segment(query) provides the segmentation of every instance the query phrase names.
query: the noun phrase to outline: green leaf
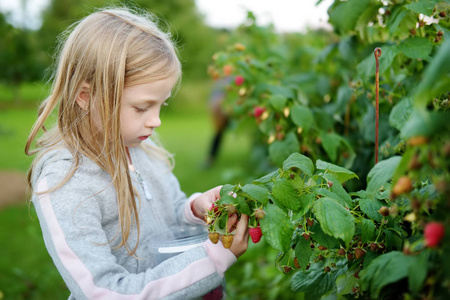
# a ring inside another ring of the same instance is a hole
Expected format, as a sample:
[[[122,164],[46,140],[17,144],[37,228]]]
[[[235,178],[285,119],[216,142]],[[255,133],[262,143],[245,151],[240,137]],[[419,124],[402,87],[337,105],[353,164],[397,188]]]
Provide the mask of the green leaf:
[[[294,123],[295,124],[303,129],[304,132],[306,132],[313,126],[315,122],[313,114],[309,108],[304,106],[296,105],[291,108],[290,115],[291,118]]]
[[[369,172],[367,178],[368,184],[367,188],[367,192],[368,192],[374,195],[379,191],[381,187],[385,185],[392,177],[397,167],[401,160],[401,156],[395,156],[385,160],[381,161],[376,164]]]
[[[361,278],[360,279],[361,284],[364,289],[370,289],[370,295],[374,298],[378,298],[380,292],[383,287],[387,285],[398,281],[401,279],[408,277],[410,268],[414,261],[411,256],[404,255],[402,252],[393,251],[382,255],[381,255],[370,263],[367,268],[364,268],[360,273]]]
[[[410,118],[405,124],[401,130],[400,134],[401,138],[406,139],[416,136],[424,136],[428,137],[432,136],[441,132],[446,132],[450,126],[448,120],[450,115],[449,111],[443,112],[429,112],[415,109],[412,113]]]
[[[300,210],[297,212],[296,213],[298,216],[302,216],[306,214],[311,208],[312,207],[315,200],[315,195],[310,193],[306,193],[299,196],[300,206]]]
[[[252,211],[249,206],[245,200],[246,199],[242,196],[238,195],[235,199],[235,203],[237,203],[237,210],[241,213],[245,214],[249,216],[252,214]]]
[[[317,200],[313,206],[313,210],[315,215],[319,221],[324,233],[328,234],[336,238],[342,239],[347,245],[351,240],[354,234],[355,230],[354,218],[353,217],[348,210],[334,200],[328,197],[324,197]]]
[[[363,243],[365,243],[372,240],[374,236],[375,232],[375,226],[373,222],[373,221],[364,218],[363,220],[362,218],[362,224],[361,239]]]
[[[333,174],[329,173],[325,173],[322,177],[328,181],[330,181],[333,183],[330,189],[333,193],[340,197],[340,198],[346,203],[342,205],[350,208],[353,207],[352,199],[345,189],[344,189],[342,185]]]
[[[411,98],[408,97],[403,99],[393,107],[389,116],[389,122],[391,126],[399,130],[401,130],[411,115],[413,110],[412,102]]]
[[[260,220],[261,229],[266,240],[271,247],[280,251],[285,252],[289,250],[292,237],[294,229],[287,214],[280,208],[273,204],[268,204],[265,208],[266,214],[264,218]]]
[[[269,145],[269,155],[272,162],[279,166],[281,166],[286,158],[291,154],[299,150],[299,145],[296,134],[293,132],[289,132],[285,137],[285,139],[281,141],[276,141]]]
[[[268,202],[268,194],[269,192],[265,187],[251,184],[247,184],[242,187],[242,191],[248,195],[251,198],[257,201],[263,205],[266,205]]]
[[[235,186],[230,184],[226,184],[221,188],[220,193],[220,198],[218,201],[219,204],[230,204],[234,203],[235,199],[229,194],[232,193],[235,187]]]
[[[269,103],[275,110],[280,112],[283,111],[284,107],[286,106],[287,98],[282,95],[272,95],[268,100]]]
[[[450,39],[448,39],[443,42],[425,70],[422,76],[422,80],[417,88],[413,97],[415,103],[421,107],[425,108],[426,104],[434,97],[445,91],[448,91],[448,84],[442,84],[449,75],[450,71]]]
[[[351,0],[344,2],[335,2],[329,9],[329,22],[338,30],[342,33],[354,30],[354,28],[360,16],[366,9],[370,2],[370,0]]]
[[[308,271],[304,272],[296,272],[292,278],[291,285],[291,289],[295,292],[302,292],[306,294],[308,299],[321,299],[321,297],[331,291],[335,286],[336,279],[347,271],[348,269],[345,263],[341,260],[337,262],[337,269],[333,270],[329,273],[325,273],[323,270],[323,264],[314,264]]]
[[[322,229],[318,223],[316,222],[310,229],[311,233],[312,231],[311,238],[315,241],[320,245],[324,246],[330,249],[333,249],[339,247],[340,243],[339,243],[338,239],[334,238],[334,237],[324,233]]]
[[[353,289],[356,285],[358,283],[358,279],[353,275],[358,271],[354,269],[352,269],[350,270],[336,278],[336,284],[337,294],[340,296],[348,294],[353,293]],[[340,299],[339,296],[338,299]]]
[[[401,53],[410,58],[414,59],[418,59],[429,60],[431,52],[433,48],[433,44],[429,39],[421,37],[410,37],[405,40],[400,44],[398,48]]]
[[[382,216],[378,211],[383,205],[384,204],[380,201],[376,199],[366,198],[363,198],[359,199],[359,204],[362,212],[366,214],[367,216],[376,221],[381,222],[382,218]]]
[[[396,6],[392,12],[390,17],[388,21],[389,34],[392,36],[395,33],[399,26],[402,21],[407,14],[407,12],[404,8],[403,6]]]
[[[310,158],[306,157],[306,156],[296,152],[297,153],[293,153],[284,161],[283,166],[283,170],[286,171],[292,168],[296,168],[301,170],[304,173],[310,177],[312,177],[314,173],[314,167],[313,163]]]
[[[279,173],[278,169],[258,179],[253,181],[255,183],[265,184],[271,182],[273,178],[275,178]]]
[[[311,246],[310,245],[310,241],[306,240],[302,237],[300,237],[295,247],[295,256],[296,256],[301,267],[303,271],[306,271],[306,269],[309,263],[312,252]]]
[[[382,50],[382,55],[379,60],[379,71],[381,75],[391,67],[394,60],[398,53],[398,48],[394,45],[387,45],[380,47]],[[369,78],[375,75],[376,68],[376,64],[375,57],[373,53],[371,53],[362,61],[357,65],[357,72],[361,77],[365,78]]]
[[[409,274],[408,278],[409,288],[412,292],[416,293],[420,291],[426,278],[428,271],[428,257],[429,253],[426,251],[422,251],[419,255],[413,257],[414,262],[410,266]]]
[[[322,140],[322,144],[321,144],[328,156],[332,162],[335,162],[337,157],[337,151],[339,146],[342,139],[340,136],[335,133],[322,132],[320,136]]]
[[[299,200],[299,193],[288,180],[284,179],[280,179],[275,181],[272,190],[273,195],[275,199],[285,207],[292,210],[296,211],[300,208],[301,204]]]
[[[405,5],[406,8],[418,14],[423,14],[427,16],[432,16],[433,12],[433,10],[437,2],[440,2],[437,0],[420,0],[416,2],[415,2]]]
[[[340,183],[342,183],[350,179],[354,178],[358,178],[358,176],[353,172],[349,170],[344,168],[318,159],[316,162],[316,167],[318,170],[322,170],[326,171],[330,173],[338,179]]]

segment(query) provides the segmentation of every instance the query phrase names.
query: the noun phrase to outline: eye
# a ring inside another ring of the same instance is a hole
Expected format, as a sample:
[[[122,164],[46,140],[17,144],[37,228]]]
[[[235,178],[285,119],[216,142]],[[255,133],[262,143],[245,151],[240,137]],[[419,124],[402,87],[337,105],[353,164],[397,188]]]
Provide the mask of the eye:
[[[148,107],[134,107],[135,111],[139,113],[146,112],[148,109]]]

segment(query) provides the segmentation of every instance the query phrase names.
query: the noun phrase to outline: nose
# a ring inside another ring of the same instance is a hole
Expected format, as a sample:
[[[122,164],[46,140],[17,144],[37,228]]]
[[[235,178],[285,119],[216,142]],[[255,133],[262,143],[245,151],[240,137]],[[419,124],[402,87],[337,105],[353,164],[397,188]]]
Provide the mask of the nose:
[[[160,126],[161,124],[161,120],[159,114],[160,113],[153,113],[146,119],[145,126],[145,127],[150,128],[156,128]]]

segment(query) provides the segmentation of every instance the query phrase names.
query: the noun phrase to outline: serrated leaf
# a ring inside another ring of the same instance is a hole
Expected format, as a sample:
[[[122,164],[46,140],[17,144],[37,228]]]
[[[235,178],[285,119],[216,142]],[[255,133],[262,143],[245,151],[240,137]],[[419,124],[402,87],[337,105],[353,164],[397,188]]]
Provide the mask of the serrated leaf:
[[[391,67],[394,60],[398,53],[398,46],[390,45],[388,46],[381,46],[382,51],[382,55],[379,61],[379,74],[383,74]],[[357,72],[361,77],[365,78],[374,77],[376,68],[375,67],[375,58],[373,53],[371,53],[362,61],[357,65]]]
[[[312,177],[312,176],[314,172],[314,167],[313,163],[310,158],[307,157],[297,152],[296,153],[292,153],[283,163],[283,170],[286,171],[292,168],[296,168],[301,170],[304,173],[310,177]]]
[[[395,33],[403,19],[407,14],[407,12],[404,8],[403,6],[396,6],[392,12],[390,17],[388,21],[389,34],[392,35]]]
[[[306,272],[296,272],[292,278],[291,285],[291,289],[295,292],[301,292],[305,293],[308,297],[308,299],[321,299],[321,297],[331,291],[335,286],[336,279],[341,275],[345,273],[348,269],[346,265],[341,261],[337,261],[337,269],[333,270],[329,273],[323,272],[323,265],[314,268],[312,267]]]
[[[272,189],[272,193],[275,199],[285,207],[295,211],[299,209],[301,204],[299,200],[299,193],[288,180],[284,179],[280,179],[275,181]]]
[[[395,156],[379,162],[369,171],[367,178],[368,184],[367,188],[367,192],[368,192],[374,195],[379,191],[381,187],[387,183],[392,177],[397,167],[401,160],[401,156]]]
[[[347,244],[351,241],[355,231],[354,219],[350,212],[337,202],[329,197],[324,197],[319,199],[315,202],[313,207],[313,211],[319,222],[324,233],[328,234],[336,238],[341,239]]]
[[[322,132],[320,136],[322,141],[322,146],[325,151],[332,162],[335,162],[337,157],[337,151],[339,146],[342,139],[340,136],[335,133],[332,133]]]
[[[271,247],[280,251],[285,252],[289,250],[292,237],[294,229],[287,214],[281,209],[277,206],[273,204],[268,204],[265,208],[266,214],[264,218],[260,220],[260,224],[262,232],[266,240]]]
[[[332,236],[328,235],[329,234],[324,233],[322,229],[318,223],[315,223],[310,229],[311,233],[312,231],[311,238],[315,241],[320,245],[324,246],[330,249],[337,248],[340,244],[338,240]]]
[[[300,237],[295,247],[295,255],[297,258],[302,270],[305,271],[309,263],[312,252],[311,245],[310,247],[310,242],[302,237]]]
[[[445,84],[446,80],[450,71],[450,39],[446,39],[440,46],[430,63],[423,72],[422,79],[413,97],[415,104],[424,108],[429,101],[441,93],[448,90],[448,84]]]
[[[272,162],[278,166],[281,166],[286,158],[291,154],[298,151],[299,145],[296,134],[293,132],[289,132],[285,137],[285,139],[281,141],[276,141],[269,145],[269,155]]]
[[[360,199],[359,200],[359,204],[362,212],[366,214],[367,216],[376,221],[381,222],[382,218],[382,216],[378,211],[383,205],[383,203],[376,199],[366,198],[362,198]]]
[[[237,207],[236,207],[239,212],[245,214],[249,216],[252,214],[252,211],[249,206],[245,200],[245,198],[239,195],[235,198],[235,201],[233,202],[237,203]]]
[[[436,0],[420,0],[416,2],[415,2],[405,5],[406,8],[418,14],[423,14],[427,16],[432,16],[434,7],[438,1]]]
[[[353,293],[353,289],[356,285],[358,282],[358,280],[354,275],[356,272],[355,268],[351,270],[349,270],[344,274],[340,275],[336,280],[336,284],[337,294],[340,296],[348,294]]]
[[[398,47],[399,51],[408,57],[414,59],[418,59],[429,60],[431,52],[433,48],[432,42],[426,38],[420,37],[410,37],[403,41]]]
[[[354,28],[360,16],[366,9],[370,2],[370,0],[351,0],[343,2],[336,2],[330,7],[329,12],[329,22],[334,25],[334,27],[342,33],[354,30]]]
[[[412,292],[416,293],[420,291],[426,278],[428,271],[428,251],[423,251],[418,255],[413,257],[414,261],[410,266],[409,274],[408,279],[409,288]]]
[[[389,122],[391,126],[399,130],[401,130],[411,115],[413,110],[412,102],[411,98],[408,97],[403,99],[393,107],[389,116]]]
[[[344,207],[348,207],[347,203],[341,198],[337,195],[329,190],[324,188],[317,188],[319,189],[315,190],[315,194],[321,196],[330,198],[334,200]]]
[[[316,167],[318,170],[322,170],[326,171],[330,173],[334,176],[342,183],[353,178],[357,178],[359,179],[357,175],[353,172],[349,170],[331,163],[323,161],[319,159],[316,162]]]
[[[361,239],[361,240],[364,244],[365,243],[373,239],[375,232],[375,227],[374,223],[370,220],[363,218],[365,219],[362,219]]]
[[[296,211],[297,215],[302,216],[306,214],[312,207],[315,200],[315,195],[313,194],[307,193],[299,196],[300,206],[300,208],[298,212],[297,213]]]
[[[302,128],[304,132],[306,132],[314,125],[315,121],[313,114],[309,108],[304,106],[296,105],[292,107],[290,112],[290,116],[295,125],[296,125]]]
[[[277,170],[274,171],[258,179],[253,181],[255,183],[259,183],[264,184],[268,183],[279,174],[279,171]]]
[[[342,205],[347,207],[352,209],[353,205],[351,197],[343,187],[341,183],[339,181],[334,175],[330,173],[325,174],[321,176],[328,181],[330,181],[333,183],[330,189],[333,193],[340,197],[340,198],[346,203]]]
[[[268,195],[269,191],[264,187],[251,184],[247,184],[242,187],[242,191],[248,195],[251,198],[257,201],[263,205],[266,205],[268,202]]]
[[[280,112],[283,111],[284,107],[286,106],[287,98],[281,95],[277,94],[276,95],[272,95],[268,100],[269,103],[275,110]]]
[[[370,289],[370,295],[374,298],[378,298],[380,292],[383,287],[387,285],[398,281],[409,276],[409,270],[411,265],[414,261],[411,256],[404,255],[402,252],[393,251],[380,256],[372,261],[369,265],[360,272],[360,283],[364,289]]]

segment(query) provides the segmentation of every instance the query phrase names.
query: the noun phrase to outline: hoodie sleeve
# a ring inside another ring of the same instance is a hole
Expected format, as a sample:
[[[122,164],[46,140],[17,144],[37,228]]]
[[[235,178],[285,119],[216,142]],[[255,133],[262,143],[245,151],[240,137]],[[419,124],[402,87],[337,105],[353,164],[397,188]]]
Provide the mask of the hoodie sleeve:
[[[87,189],[84,184],[73,177],[68,183],[54,191],[33,196],[33,201],[42,229],[45,243],[49,253],[72,294],[75,299],[179,299],[183,298],[190,299],[202,296],[217,287],[222,283],[225,270],[229,268],[236,260],[235,256],[228,249],[224,249],[220,243],[215,245],[208,241],[204,243],[202,247],[191,249],[156,266],[139,273],[133,273],[129,267],[125,268],[120,260],[124,258],[119,255],[115,255],[113,245],[108,238],[104,230],[105,222],[110,222],[103,216],[95,196],[85,196],[92,192]],[[35,192],[44,192],[60,181],[61,177],[50,173],[41,175]]]

